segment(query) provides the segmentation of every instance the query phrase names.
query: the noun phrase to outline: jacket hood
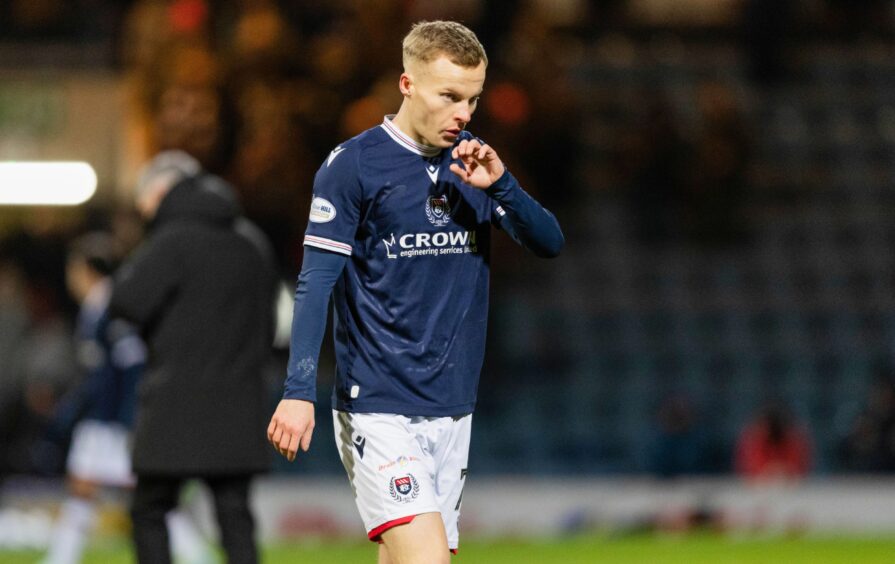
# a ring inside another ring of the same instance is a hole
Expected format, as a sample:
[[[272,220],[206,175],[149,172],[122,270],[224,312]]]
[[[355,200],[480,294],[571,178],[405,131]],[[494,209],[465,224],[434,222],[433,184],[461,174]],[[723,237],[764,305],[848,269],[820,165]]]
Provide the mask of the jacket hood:
[[[229,225],[239,216],[241,212],[234,189],[222,179],[209,175],[202,175],[185,179],[174,186],[162,200],[152,223],[153,227],[172,221],[185,219],[193,221],[200,221],[222,225]]]

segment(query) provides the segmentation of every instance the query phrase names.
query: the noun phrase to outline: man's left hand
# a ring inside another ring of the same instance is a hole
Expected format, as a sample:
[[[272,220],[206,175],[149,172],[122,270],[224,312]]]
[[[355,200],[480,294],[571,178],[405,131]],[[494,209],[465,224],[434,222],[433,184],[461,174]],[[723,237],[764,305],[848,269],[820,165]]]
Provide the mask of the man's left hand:
[[[462,161],[463,167],[456,163],[450,164],[450,170],[467,184],[479,189],[485,189],[489,187],[502,176],[506,169],[496,152],[489,144],[483,144],[477,140],[463,140],[452,150],[452,158]]]

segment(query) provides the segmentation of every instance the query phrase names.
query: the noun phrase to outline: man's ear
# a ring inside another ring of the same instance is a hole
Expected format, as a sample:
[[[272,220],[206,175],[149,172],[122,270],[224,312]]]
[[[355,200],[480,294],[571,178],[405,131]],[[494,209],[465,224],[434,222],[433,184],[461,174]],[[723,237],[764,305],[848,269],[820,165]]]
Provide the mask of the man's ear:
[[[402,73],[399,79],[399,89],[401,93],[404,97],[408,97],[412,95],[414,90],[414,86],[412,77],[406,72]]]

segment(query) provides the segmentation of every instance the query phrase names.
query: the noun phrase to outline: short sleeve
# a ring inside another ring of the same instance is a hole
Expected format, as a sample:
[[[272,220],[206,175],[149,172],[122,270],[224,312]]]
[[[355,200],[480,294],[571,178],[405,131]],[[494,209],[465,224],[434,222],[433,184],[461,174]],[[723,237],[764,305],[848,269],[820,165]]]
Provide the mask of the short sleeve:
[[[309,218],[304,240],[304,245],[351,256],[360,215],[362,196],[362,189],[358,170],[359,148],[355,143],[346,145],[340,145],[333,150],[318,170],[314,183],[314,189]]]

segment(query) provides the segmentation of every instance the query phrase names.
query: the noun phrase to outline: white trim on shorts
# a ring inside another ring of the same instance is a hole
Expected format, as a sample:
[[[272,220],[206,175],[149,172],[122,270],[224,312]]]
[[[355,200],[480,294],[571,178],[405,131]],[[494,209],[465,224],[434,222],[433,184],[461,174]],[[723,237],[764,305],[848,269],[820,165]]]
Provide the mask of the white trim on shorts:
[[[350,413],[333,410],[336,445],[355,495],[356,504],[370,540],[378,542],[382,533],[394,526],[409,522],[416,515],[433,512],[441,513],[450,550],[456,550],[459,543],[459,519],[463,486],[465,482],[471,431],[472,414],[456,417],[411,417],[392,414],[370,413]]]

